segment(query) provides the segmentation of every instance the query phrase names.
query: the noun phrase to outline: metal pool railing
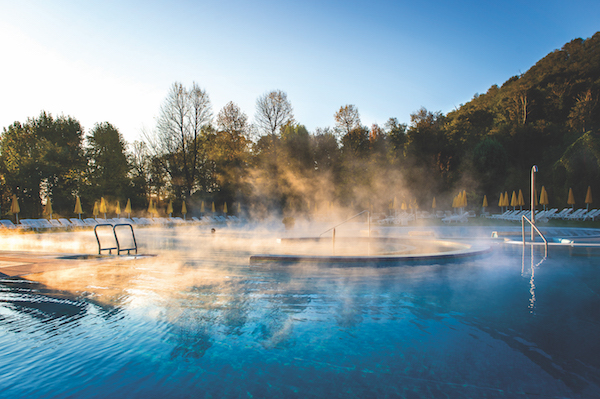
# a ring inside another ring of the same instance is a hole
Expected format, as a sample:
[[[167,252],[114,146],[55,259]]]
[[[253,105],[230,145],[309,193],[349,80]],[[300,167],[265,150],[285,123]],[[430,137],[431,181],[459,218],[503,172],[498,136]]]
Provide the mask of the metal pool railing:
[[[368,225],[368,237],[370,238],[371,223],[370,222],[370,211],[366,210],[363,211],[355,215],[336,225],[320,234],[319,233],[319,237],[320,237],[324,234],[330,231],[332,231],[332,243],[333,249],[335,252],[335,229],[340,226],[352,220],[365,213],[367,213]]]
[[[109,254],[112,254],[112,250],[116,250],[118,256],[123,252],[127,251],[127,254],[130,255],[131,251],[135,251],[135,254],[137,254],[137,244],[132,224],[123,224],[97,224],[94,228],[94,232],[98,245],[98,254],[100,254],[104,251],[109,251]],[[113,234],[115,242],[116,247],[102,247],[100,240],[97,229],[100,227],[107,227],[112,229]],[[131,234],[133,246],[129,248],[122,248],[118,238],[117,231],[118,227],[129,227]]]
[[[548,241],[535,224],[524,215],[521,217],[522,225],[522,241],[524,246],[525,244],[525,221],[526,221],[531,225],[532,229],[532,232],[534,229],[537,233],[542,239],[544,243],[545,247],[545,257],[549,256],[548,255]],[[531,240],[532,238],[532,243],[533,245],[533,240],[534,238],[532,235]]]

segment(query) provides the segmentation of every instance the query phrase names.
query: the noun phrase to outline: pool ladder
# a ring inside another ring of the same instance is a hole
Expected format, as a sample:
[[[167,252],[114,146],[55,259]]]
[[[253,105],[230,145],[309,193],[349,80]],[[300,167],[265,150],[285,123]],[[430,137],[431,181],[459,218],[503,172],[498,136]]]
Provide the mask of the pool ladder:
[[[522,224],[522,239],[523,245],[524,247],[526,243],[525,238],[525,224],[526,220],[530,225],[532,234],[531,239],[532,246],[534,243],[534,238],[533,233],[534,229],[535,231],[541,238],[544,243],[545,249],[545,257],[549,256],[548,255],[548,242],[546,238],[532,221],[524,215],[523,214],[521,218]]]
[[[108,251],[112,255],[112,250],[117,250],[117,255],[121,255],[121,253],[127,251],[127,255],[131,255],[131,251],[135,251],[135,254],[137,254],[137,245],[133,228],[131,224],[124,223],[122,224],[98,224],[94,226],[94,232],[98,245],[98,255],[102,254],[102,251]],[[112,230],[116,246],[112,247],[102,247],[100,239],[98,235],[97,228],[104,228],[106,227],[111,228]],[[129,248],[122,248],[118,238],[117,232],[117,228],[124,228],[129,227],[131,234],[133,246]]]

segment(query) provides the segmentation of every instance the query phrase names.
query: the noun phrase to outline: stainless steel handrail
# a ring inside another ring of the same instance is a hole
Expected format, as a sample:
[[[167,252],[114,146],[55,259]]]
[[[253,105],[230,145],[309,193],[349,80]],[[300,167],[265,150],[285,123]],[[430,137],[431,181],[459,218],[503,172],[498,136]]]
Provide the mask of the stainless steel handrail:
[[[112,255],[112,250],[118,250],[118,242],[115,237],[115,241],[117,246],[115,247],[110,247],[102,248],[99,236],[98,235],[97,229],[100,227],[109,227],[113,230],[113,225],[111,224],[103,223],[101,224],[96,224],[94,227],[94,232],[98,245],[98,254],[100,255],[103,251],[108,250],[110,255],[111,253]],[[114,234],[114,229],[113,231],[113,236]]]
[[[368,225],[368,236],[370,239],[370,212],[367,210],[365,210],[361,212],[340,223],[333,227],[325,231],[318,236],[320,237],[324,234],[330,231],[332,231],[332,250],[335,255],[335,242],[336,228],[360,216],[365,213],[367,213]]]
[[[344,221],[329,229],[320,234],[319,233],[319,237],[328,232],[334,230],[338,227],[350,221],[365,213],[367,213],[368,217],[368,233],[370,238],[370,211],[366,210],[363,211],[355,215]]]
[[[108,224],[98,224],[94,226],[94,232],[98,245],[98,252],[99,256],[103,251],[109,250],[109,254],[112,254],[112,250],[116,250],[118,256],[123,252],[127,251],[128,256],[132,250],[135,250],[135,254],[137,254],[137,244],[132,224],[123,224],[114,224],[116,225]],[[116,247],[107,247],[103,248],[101,245],[100,239],[97,232],[97,227],[108,227],[112,228],[112,230],[116,245]],[[116,230],[117,228],[122,226],[124,227],[128,226],[131,231],[133,243],[133,247],[129,248],[121,248]]]
[[[525,245],[525,221],[526,221],[531,225],[532,229],[536,231],[537,233],[542,239],[545,245],[545,257],[549,256],[548,255],[548,241],[535,224],[524,215],[523,214],[521,218],[522,224],[522,237],[523,245]],[[532,238],[532,244],[533,242],[533,236]]]
[[[122,224],[115,224],[113,227],[113,231],[117,245],[117,252],[120,256],[121,252],[127,251],[127,254],[130,255],[130,251],[135,250],[135,254],[137,254],[137,244],[132,224],[124,223]],[[133,243],[133,247],[129,248],[121,248],[120,242],[119,242],[117,233],[116,232],[117,227],[129,227],[131,231]]]

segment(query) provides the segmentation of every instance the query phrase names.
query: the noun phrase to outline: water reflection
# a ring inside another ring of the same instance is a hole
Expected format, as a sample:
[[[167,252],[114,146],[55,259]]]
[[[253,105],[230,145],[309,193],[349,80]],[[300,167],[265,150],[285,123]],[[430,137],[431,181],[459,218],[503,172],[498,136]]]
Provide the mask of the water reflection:
[[[530,297],[528,303],[528,308],[531,314],[535,316],[535,306],[536,302],[535,289],[535,270],[546,260],[546,256],[541,257],[538,262],[536,259],[536,249],[534,245],[529,245],[530,249],[530,262],[529,269],[526,273],[525,260],[526,248],[525,244],[522,249],[522,261],[521,276],[525,277],[529,277],[529,291]]]

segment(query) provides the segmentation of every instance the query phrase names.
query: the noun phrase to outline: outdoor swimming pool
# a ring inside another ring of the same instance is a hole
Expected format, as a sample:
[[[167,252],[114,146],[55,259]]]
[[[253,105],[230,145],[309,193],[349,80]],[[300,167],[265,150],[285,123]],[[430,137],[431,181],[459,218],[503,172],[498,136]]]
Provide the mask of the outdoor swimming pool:
[[[139,242],[150,242],[158,257],[40,274],[24,279],[0,279],[0,397],[59,398],[165,398],[210,397],[297,398],[440,397],[600,397],[600,287],[599,252],[553,247],[547,260],[540,248],[494,245],[491,254],[446,264],[376,268],[265,264],[249,265],[248,255],[268,249],[271,244],[256,242],[252,232],[224,232],[219,238],[209,234],[170,238],[162,232],[150,230],[140,233]]]

